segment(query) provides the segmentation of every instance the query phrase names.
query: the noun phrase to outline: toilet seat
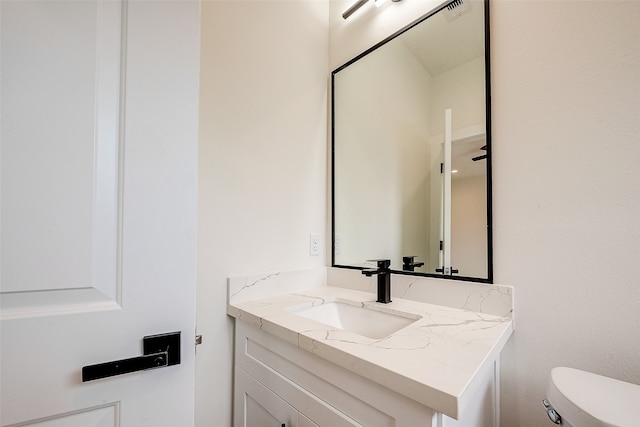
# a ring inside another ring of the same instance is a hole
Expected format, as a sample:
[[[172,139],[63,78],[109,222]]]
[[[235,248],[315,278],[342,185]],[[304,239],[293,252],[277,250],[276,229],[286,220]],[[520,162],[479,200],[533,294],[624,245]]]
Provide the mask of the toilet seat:
[[[553,368],[547,392],[548,400],[562,418],[573,425],[583,427],[636,427],[640,425],[640,386],[606,377],[566,367]]]

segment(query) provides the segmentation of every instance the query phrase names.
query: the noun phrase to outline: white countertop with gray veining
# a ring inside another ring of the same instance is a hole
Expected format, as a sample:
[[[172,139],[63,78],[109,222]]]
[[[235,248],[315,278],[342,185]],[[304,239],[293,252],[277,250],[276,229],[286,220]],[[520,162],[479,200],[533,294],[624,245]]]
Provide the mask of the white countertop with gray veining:
[[[388,304],[377,303],[372,293],[338,287],[314,285],[308,289],[285,289],[281,295],[262,296],[256,299],[235,301],[233,296],[248,286],[234,286],[230,280],[230,301],[227,313],[239,320],[247,322],[300,348],[367,378],[446,415],[456,418],[473,397],[479,377],[492,367],[513,330],[512,318],[397,298]],[[365,307],[371,309],[414,316],[419,319],[385,338],[374,339],[326,325],[297,315],[294,311],[335,300]]]

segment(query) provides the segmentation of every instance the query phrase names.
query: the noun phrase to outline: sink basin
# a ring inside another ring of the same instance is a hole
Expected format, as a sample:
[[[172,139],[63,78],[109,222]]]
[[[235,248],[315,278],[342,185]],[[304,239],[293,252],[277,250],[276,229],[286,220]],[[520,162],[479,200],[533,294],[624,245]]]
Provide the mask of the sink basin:
[[[359,305],[355,305],[337,301],[331,301],[323,304],[310,307],[295,311],[295,314],[342,330],[356,333],[360,335],[374,339],[379,339],[384,338],[414,322],[419,319],[419,316],[411,315],[407,314],[407,317],[370,309]]]

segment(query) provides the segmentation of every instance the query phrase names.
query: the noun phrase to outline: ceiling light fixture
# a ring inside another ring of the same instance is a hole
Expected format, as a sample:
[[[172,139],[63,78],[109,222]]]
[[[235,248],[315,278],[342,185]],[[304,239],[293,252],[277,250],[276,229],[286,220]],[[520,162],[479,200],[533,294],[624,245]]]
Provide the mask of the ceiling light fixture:
[[[344,19],[346,19],[354,13],[361,7],[366,3],[369,1],[367,0],[358,0],[342,13],[343,20]]]
[[[367,0],[358,0],[342,13],[342,16],[345,20],[359,9],[366,3],[369,1]],[[375,5],[379,7],[386,3],[388,1],[386,0],[374,0]],[[401,0],[390,0],[393,2],[398,2]]]
[[[376,6],[380,7],[385,4],[386,4],[388,0],[374,0]],[[402,0],[400,0],[391,0],[391,2],[398,2]]]

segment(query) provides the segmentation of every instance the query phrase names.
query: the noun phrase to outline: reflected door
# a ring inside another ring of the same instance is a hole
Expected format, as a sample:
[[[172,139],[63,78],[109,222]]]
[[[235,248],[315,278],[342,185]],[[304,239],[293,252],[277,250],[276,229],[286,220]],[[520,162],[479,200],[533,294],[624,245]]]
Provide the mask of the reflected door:
[[[445,112],[445,135],[443,153],[443,177],[442,206],[443,210],[442,217],[441,259],[442,263],[439,271],[446,275],[450,275],[454,272],[451,265],[451,249],[452,245],[451,234],[451,197],[452,193],[451,188],[452,160],[452,110],[448,108]]]

